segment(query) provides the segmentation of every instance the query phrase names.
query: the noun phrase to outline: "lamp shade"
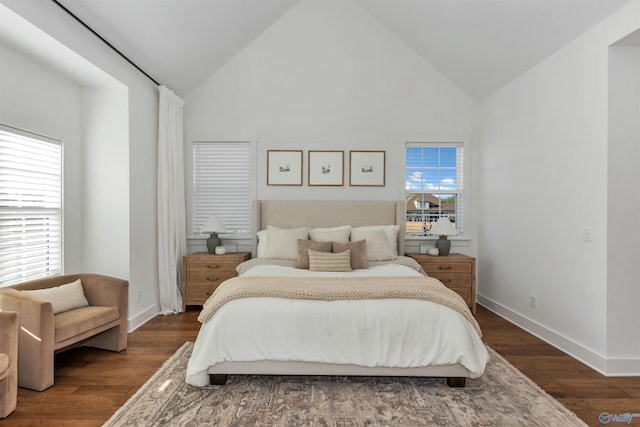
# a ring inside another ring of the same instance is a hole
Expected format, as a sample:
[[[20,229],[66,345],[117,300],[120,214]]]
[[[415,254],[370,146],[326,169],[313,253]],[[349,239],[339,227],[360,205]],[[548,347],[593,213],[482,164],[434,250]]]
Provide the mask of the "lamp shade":
[[[448,217],[440,217],[434,225],[430,228],[429,234],[434,235],[446,236],[451,235],[456,235],[457,231],[454,224],[452,224]]]
[[[201,229],[202,232],[210,233],[214,233],[221,232],[225,231],[226,229],[225,225],[219,217],[215,215],[210,215],[207,219]]]

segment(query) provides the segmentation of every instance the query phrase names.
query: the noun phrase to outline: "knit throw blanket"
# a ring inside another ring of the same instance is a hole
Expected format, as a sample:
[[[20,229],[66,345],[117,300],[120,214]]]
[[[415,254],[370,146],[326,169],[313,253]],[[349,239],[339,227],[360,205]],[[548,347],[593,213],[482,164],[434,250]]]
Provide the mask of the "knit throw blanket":
[[[198,319],[202,323],[207,322],[220,307],[229,301],[240,298],[261,297],[267,297],[320,300],[326,301],[401,298],[416,299],[430,301],[444,305],[462,314],[474,327],[480,336],[482,335],[479,325],[471,313],[465,302],[458,294],[446,287],[437,279],[430,277],[321,277],[305,278],[240,276],[226,280],[220,285],[205,303]]]

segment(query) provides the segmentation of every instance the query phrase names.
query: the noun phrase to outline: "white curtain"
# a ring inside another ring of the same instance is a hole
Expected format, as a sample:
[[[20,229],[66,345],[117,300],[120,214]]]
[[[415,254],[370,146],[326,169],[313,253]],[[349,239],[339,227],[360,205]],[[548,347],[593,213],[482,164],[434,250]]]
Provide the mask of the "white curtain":
[[[181,282],[181,275],[182,257],[186,252],[186,236],[184,182],[183,143],[183,100],[165,86],[159,86],[159,121],[158,144],[157,206],[158,216],[158,250],[160,308],[162,314],[169,314],[182,311]]]

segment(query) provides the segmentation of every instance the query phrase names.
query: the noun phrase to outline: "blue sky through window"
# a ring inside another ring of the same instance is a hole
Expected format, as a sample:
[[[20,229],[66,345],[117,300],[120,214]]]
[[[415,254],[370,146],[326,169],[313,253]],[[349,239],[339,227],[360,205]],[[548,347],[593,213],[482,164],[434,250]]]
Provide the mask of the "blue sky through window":
[[[445,191],[456,190],[456,147],[431,147],[409,146],[406,149],[406,191],[424,192]]]

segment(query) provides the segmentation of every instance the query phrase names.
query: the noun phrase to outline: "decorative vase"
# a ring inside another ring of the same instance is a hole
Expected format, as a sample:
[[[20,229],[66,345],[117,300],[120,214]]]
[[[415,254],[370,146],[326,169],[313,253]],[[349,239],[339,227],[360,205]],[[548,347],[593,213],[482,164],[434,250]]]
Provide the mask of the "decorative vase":
[[[435,241],[435,247],[438,248],[440,257],[441,256],[445,256],[449,255],[450,250],[451,246],[451,241],[448,240],[446,235],[440,235],[439,239]]]
[[[213,232],[207,240],[206,242],[207,244],[207,249],[209,254],[214,254],[215,252],[216,247],[220,246],[222,243],[221,239],[219,238],[217,233]]]

